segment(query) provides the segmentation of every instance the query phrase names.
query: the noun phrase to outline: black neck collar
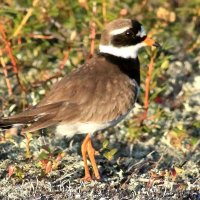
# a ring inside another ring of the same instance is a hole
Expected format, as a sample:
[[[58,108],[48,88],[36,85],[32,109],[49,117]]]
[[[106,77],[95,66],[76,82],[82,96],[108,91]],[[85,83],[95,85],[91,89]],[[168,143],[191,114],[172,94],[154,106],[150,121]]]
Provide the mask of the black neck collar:
[[[105,57],[109,62],[113,63],[119,67],[121,71],[131,78],[131,79],[135,79],[139,86],[140,84],[140,65],[138,57],[134,59],[132,58],[125,58],[119,57],[106,53],[101,53],[101,52],[97,55]]]

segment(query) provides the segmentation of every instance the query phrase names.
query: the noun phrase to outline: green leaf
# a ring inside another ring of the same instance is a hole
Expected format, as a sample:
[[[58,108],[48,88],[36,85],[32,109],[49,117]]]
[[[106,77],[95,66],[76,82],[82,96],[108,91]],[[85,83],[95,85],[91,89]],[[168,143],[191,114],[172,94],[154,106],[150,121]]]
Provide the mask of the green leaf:
[[[108,147],[109,143],[109,141],[108,140],[104,140],[103,144],[102,145],[102,149],[106,149]]]
[[[37,159],[40,160],[48,159],[49,157],[49,153],[48,153],[44,151],[42,151],[39,155]]]
[[[106,157],[110,162],[112,160],[114,155],[116,154],[117,150],[116,148],[115,148],[111,150],[105,153],[104,152],[104,157]]]

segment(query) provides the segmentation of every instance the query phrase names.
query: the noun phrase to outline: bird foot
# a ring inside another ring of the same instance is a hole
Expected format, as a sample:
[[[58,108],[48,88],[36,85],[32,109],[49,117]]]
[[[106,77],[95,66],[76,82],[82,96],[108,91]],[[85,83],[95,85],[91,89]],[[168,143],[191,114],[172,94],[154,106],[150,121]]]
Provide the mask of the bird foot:
[[[90,175],[85,175],[81,180],[84,182],[91,182],[93,180]]]
[[[90,182],[94,180],[100,181],[101,179],[100,175],[99,177],[95,177],[94,179],[89,175],[85,175],[81,180],[84,182]]]
[[[99,176],[100,177],[96,177],[95,180],[100,181],[101,181],[101,177]]]

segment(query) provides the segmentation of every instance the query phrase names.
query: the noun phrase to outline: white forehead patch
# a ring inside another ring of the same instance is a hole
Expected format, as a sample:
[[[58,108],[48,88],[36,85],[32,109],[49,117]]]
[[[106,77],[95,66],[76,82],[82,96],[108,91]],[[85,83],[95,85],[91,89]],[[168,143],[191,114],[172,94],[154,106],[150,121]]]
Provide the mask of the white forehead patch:
[[[141,31],[140,31],[135,35],[140,37],[141,37],[141,38],[147,35],[146,34],[146,33],[143,26],[141,26]]]
[[[129,29],[131,27],[124,27],[122,28],[113,30],[109,33],[112,35],[117,35],[122,33]]]

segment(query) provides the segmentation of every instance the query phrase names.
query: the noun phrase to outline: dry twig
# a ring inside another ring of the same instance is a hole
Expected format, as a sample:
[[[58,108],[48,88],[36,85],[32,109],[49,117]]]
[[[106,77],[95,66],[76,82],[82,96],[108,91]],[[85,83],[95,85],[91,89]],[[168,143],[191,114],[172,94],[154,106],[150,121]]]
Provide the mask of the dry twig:
[[[107,16],[106,7],[107,5],[106,0],[102,0],[102,12],[104,23],[108,22],[107,21]]]
[[[15,31],[13,35],[13,37],[14,37],[18,36],[20,32],[23,27],[24,25],[25,27],[25,23],[26,24],[28,20],[31,16],[34,10],[34,7],[38,4],[39,0],[34,0],[32,4],[33,7],[29,8],[26,15],[25,15],[20,24]]]
[[[95,47],[95,43],[96,31],[96,25],[94,21],[93,20],[91,24],[90,37],[91,41],[90,46],[90,51],[89,58],[91,58],[93,56]],[[92,10],[94,17],[96,14],[97,10],[96,6],[96,2],[93,2],[93,6]]]

